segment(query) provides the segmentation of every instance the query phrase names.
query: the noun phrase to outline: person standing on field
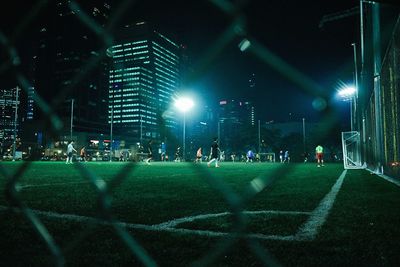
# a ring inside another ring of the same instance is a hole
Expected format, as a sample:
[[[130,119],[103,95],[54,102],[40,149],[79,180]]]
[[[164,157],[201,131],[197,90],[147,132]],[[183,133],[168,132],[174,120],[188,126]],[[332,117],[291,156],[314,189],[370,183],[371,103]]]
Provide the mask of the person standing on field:
[[[153,155],[153,151],[152,146],[153,142],[151,139],[148,143],[147,150],[148,156],[146,160],[145,161],[146,164],[149,165],[150,165],[150,160],[152,160]]]
[[[316,152],[316,156],[318,165],[317,166],[319,167],[324,166],[323,153],[323,147],[320,145],[318,145],[315,150]]]
[[[73,146],[73,141],[72,141],[68,144],[67,149],[67,155],[66,164],[70,163],[71,165],[72,163],[73,152],[77,152]]]
[[[86,149],[87,148],[83,147],[82,148],[80,151],[81,162],[82,161],[86,161]]]
[[[211,160],[207,163],[207,166],[210,167],[210,164],[215,161],[215,167],[217,168],[219,167],[218,162],[218,158],[220,151],[218,144],[218,139],[216,138],[214,138],[214,140],[211,146],[210,157]]]
[[[202,157],[203,157],[202,153],[202,149],[203,148],[199,147],[196,153],[196,161],[194,162],[199,163],[203,162],[202,161]]]

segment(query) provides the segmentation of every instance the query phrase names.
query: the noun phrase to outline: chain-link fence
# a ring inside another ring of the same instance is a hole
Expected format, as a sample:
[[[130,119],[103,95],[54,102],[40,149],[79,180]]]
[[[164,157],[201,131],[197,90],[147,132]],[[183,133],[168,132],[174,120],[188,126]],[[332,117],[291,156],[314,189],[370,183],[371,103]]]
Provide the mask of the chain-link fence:
[[[373,92],[368,103],[365,120],[366,140],[364,140],[366,147],[366,161],[371,170],[382,171],[392,176],[398,177],[399,173],[399,157],[400,153],[399,140],[399,97],[400,93],[399,88],[399,61],[398,63],[400,44],[400,27],[398,19],[394,28],[390,42],[383,60],[380,76],[375,78],[375,80],[380,79],[380,90],[378,100],[376,96],[377,90]],[[381,142],[377,138],[378,134],[383,136]],[[377,112],[382,115],[380,118],[377,114]],[[375,87],[379,85],[375,81]]]
[[[219,37],[207,48],[202,61],[194,68],[195,72],[192,79],[198,78],[203,72],[224,49],[227,45],[240,38],[244,44],[251,44],[247,49],[248,53],[256,57],[267,66],[276,71],[295,84],[302,90],[317,99],[322,107],[328,103],[328,94],[319,85],[273,53],[270,49],[247,33],[246,24],[246,16],[241,12],[247,1],[237,1],[211,0],[211,8],[221,10],[230,23]],[[243,234],[247,232],[247,227],[243,212],[248,202],[264,189],[274,183],[275,179],[289,174],[293,169],[281,167],[271,175],[257,177],[257,190],[249,185],[244,196],[240,197],[224,182],[215,178],[208,169],[198,165],[192,165],[193,172],[197,174],[219,194],[223,197],[233,215],[234,222],[229,235],[218,240],[210,251],[192,264],[203,266],[210,265],[233,248],[238,240],[244,240],[261,265],[272,266],[280,265],[256,239],[243,238]],[[76,88],[106,56],[106,49],[113,45],[113,32],[119,20],[130,15],[125,12],[139,1],[121,0],[104,25],[99,24],[92,20],[88,13],[83,12],[76,1],[67,1],[70,14],[76,14],[80,27],[88,28],[103,46],[97,52],[92,55],[80,69],[80,72],[68,77],[69,82],[62,88],[57,88],[51,102],[47,101],[39,93],[31,96],[36,105],[45,116],[45,123],[42,129],[48,129],[49,136],[59,136],[65,133],[62,121],[55,111],[57,107],[63,103]],[[114,233],[125,245],[133,256],[146,266],[157,266],[156,262],[137,240],[115,217],[111,209],[111,201],[113,192],[126,179],[127,173],[135,172],[137,166],[135,162],[130,162],[110,181],[105,181],[82,164],[75,164],[83,180],[89,181],[94,188],[98,206],[95,212],[100,221],[111,226]],[[399,122],[397,108],[399,104],[398,61],[399,35],[396,34],[386,61],[382,76],[384,96],[385,106],[385,122],[384,129],[387,140],[385,154],[387,162],[396,161],[399,151],[398,143]],[[7,183],[5,195],[10,212],[22,213],[24,217],[48,248],[56,266],[62,266],[66,264],[62,249],[38,215],[29,208],[21,196],[18,185],[23,174],[30,168],[31,161],[24,161],[14,173],[10,172],[5,165],[0,164],[0,171]],[[7,60],[0,65],[0,72],[5,73],[12,72],[16,81],[25,93],[29,94],[32,84],[26,73],[22,72],[19,52],[14,45],[16,39],[24,38],[24,31],[41,13],[52,2],[43,0],[37,2],[16,28],[11,38],[0,32],[1,51],[7,55]],[[323,121],[328,126],[320,137],[325,137],[335,126],[337,118],[329,105],[325,110]],[[373,104],[369,110],[373,119]],[[369,142],[374,142],[372,134]],[[71,245],[73,250],[76,242]],[[374,132],[369,127],[367,131]]]

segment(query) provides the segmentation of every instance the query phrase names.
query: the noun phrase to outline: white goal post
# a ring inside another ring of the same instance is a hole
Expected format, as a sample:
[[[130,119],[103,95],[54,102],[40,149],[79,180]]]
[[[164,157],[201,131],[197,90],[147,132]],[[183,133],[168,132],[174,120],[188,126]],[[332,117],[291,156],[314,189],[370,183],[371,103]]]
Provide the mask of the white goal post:
[[[260,157],[260,161],[271,162],[275,162],[275,153],[259,153]]]
[[[360,133],[356,131],[352,131],[348,132],[342,132],[342,140],[343,156],[343,160],[344,168],[347,169],[361,169],[365,168],[361,162],[361,154],[360,137]]]

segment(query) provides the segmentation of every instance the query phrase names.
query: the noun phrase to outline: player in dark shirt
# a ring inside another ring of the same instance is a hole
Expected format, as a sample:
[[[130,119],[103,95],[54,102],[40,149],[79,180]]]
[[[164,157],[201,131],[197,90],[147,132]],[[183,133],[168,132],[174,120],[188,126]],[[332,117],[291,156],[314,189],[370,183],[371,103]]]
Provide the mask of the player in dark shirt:
[[[214,138],[214,140],[211,146],[210,156],[210,160],[207,164],[208,167],[210,167],[211,163],[215,161],[215,167],[219,168],[218,162],[218,158],[220,150],[218,144],[218,139],[216,138]]]
[[[153,141],[151,139],[148,143],[147,150],[148,156],[146,160],[145,159],[146,164],[150,165],[150,160],[152,160],[153,154],[152,145]]]

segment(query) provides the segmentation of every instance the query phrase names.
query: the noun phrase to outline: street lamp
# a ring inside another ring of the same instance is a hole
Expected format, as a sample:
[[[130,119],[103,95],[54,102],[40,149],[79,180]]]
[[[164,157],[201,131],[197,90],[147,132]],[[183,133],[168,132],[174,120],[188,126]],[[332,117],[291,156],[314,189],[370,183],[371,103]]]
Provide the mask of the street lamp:
[[[183,147],[183,160],[185,160],[186,152],[185,137],[186,119],[186,112],[190,110],[194,105],[194,103],[192,100],[192,99],[185,97],[181,97],[177,99],[176,98],[174,105],[176,108],[182,112],[183,112],[183,141],[182,139]]]
[[[353,104],[355,95],[357,91],[355,87],[347,86],[349,87],[344,87],[338,90],[338,96],[344,101],[349,101],[350,103],[350,114],[351,122],[350,120],[351,131],[353,131]]]

